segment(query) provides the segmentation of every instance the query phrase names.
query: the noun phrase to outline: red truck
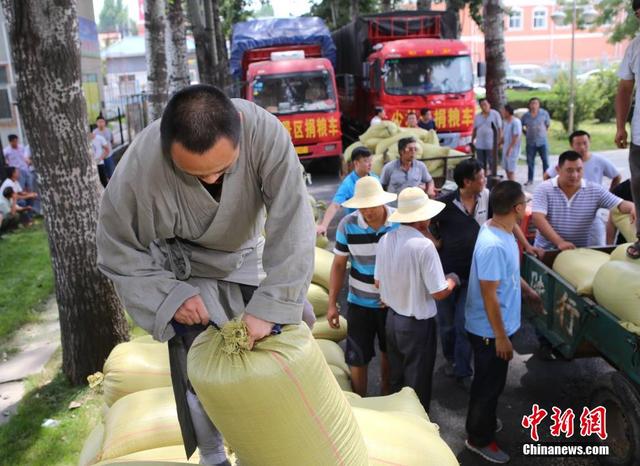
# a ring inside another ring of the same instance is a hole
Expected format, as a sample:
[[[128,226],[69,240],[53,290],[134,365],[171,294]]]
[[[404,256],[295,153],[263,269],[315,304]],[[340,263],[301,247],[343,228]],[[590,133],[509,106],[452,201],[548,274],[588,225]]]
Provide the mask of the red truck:
[[[457,21],[452,12],[418,11],[396,11],[359,17],[332,34],[338,52],[336,69],[340,104],[343,111],[343,125],[350,136],[361,134],[368,126],[376,107],[384,107],[387,117],[401,125],[405,124],[407,114],[411,111],[418,113],[423,108],[429,108],[432,112],[441,144],[465,151],[471,142],[475,105],[473,68],[469,49],[456,38]]]
[[[236,80],[242,84],[242,97],[254,102],[277,116],[288,131],[301,161],[327,157],[336,157],[342,154],[342,135],[334,69],[335,47],[328,29],[321,19],[314,17],[301,17],[252,20],[235,24],[231,41],[231,56],[230,63],[232,74]]]

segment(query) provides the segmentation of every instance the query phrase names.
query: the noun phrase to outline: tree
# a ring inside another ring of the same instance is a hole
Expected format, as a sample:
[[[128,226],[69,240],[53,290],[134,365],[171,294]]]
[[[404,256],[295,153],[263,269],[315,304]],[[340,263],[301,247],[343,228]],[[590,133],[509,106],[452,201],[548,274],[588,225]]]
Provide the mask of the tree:
[[[220,5],[218,0],[211,0],[211,6],[213,22],[213,32],[215,39],[216,67],[217,85],[222,88],[224,88],[230,79],[226,41],[227,36],[224,31],[220,13]]]
[[[199,0],[187,0],[188,12],[195,44],[199,78],[201,83],[210,84],[215,84],[216,80],[216,70],[214,62],[214,47],[211,31],[207,31],[205,28],[204,13]]]
[[[128,330],[122,309],[112,284],[97,269],[96,230],[101,189],[95,165],[91,156],[87,138],[86,109],[81,85],[78,19],[76,0],[1,0],[7,22],[12,59],[17,76],[18,106],[32,153],[32,160],[37,173],[54,275],[56,299],[59,309],[64,373],[73,384],[86,383],[87,376],[101,369],[106,358],[114,346],[127,338]]]
[[[173,93],[189,85],[190,81],[187,57],[186,28],[186,22],[184,13],[182,0],[168,0],[166,22],[167,42],[167,52],[169,59],[169,93]]]
[[[613,24],[609,38],[609,42],[614,43],[622,42],[627,39],[633,39],[636,35],[640,27],[640,23],[632,10],[632,2],[628,0],[601,0],[595,3],[595,8],[600,14],[595,23],[596,26],[600,26]]]
[[[261,18],[270,17],[274,16],[274,11],[273,7],[269,1],[267,1],[262,3],[260,8],[252,14],[256,18]]]
[[[99,21],[98,28],[100,32],[119,32],[123,34],[131,32],[131,23],[128,14],[128,8],[124,6],[122,0],[105,0],[103,7],[99,15]]]
[[[430,0],[417,0],[416,5],[417,10],[430,10],[432,1]]]
[[[146,49],[148,93],[149,109],[151,120],[160,118],[163,110],[168,98],[168,83],[167,62],[165,28],[165,0],[145,0],[144,4],[145,8],[145,27],[146,33],[145,37]]]
[[[342,2],[334,0],[323,0],[312,5],[310,11],[310,15],[321,17],[331,29],[338,29],[351,21],[355,18],[351,13],[351,2]],[[365,14],[374,13],[378,11],[377,7],[379,3],[375,0],[358,0],[358,14]],[[335,25],[332,17],[335,16]]]
[[[501,0],[484,0],[483,21],[483,28],[485,39],[485,51],[487,75],[486,76],[486,85],[487,99],[494,109],[499,109],[506,103],[505,88],[505,83],[506,71],[505,67],[506,59],[504,37],[504,11]]]

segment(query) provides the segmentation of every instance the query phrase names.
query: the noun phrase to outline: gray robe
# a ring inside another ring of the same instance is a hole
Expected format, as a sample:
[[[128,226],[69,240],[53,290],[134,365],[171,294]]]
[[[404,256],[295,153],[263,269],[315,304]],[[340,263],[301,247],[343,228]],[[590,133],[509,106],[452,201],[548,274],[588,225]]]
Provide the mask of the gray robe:
[[[225,173],[220,203],[215,201],[196,177],[181,172],[161,149],[159,120],[151,124],[137,136],[121,160],[105,191],[101,204],[97,234],[99,269],[112,280],[123,304],[136,323],[160,341],[167,341],[176,335],[170,321],[180,305],[188,298],[201,294],[213,321],[220,324],[244,311],[247,295],[232,283],[257,288],[246,305],[246,312],[265,320],[282,324],[300,323],[303,303],[313,270],[315,232],[314,221],[300,169],[300,164],[288,133],[274,116],[250,102],[234,98],[234,105],[243,116],[239,159]],[[186,450],[189,457],[196,447],[184,393],[178,393],[186,384],[186,351],[175,337],[170,344],[174,388]]]

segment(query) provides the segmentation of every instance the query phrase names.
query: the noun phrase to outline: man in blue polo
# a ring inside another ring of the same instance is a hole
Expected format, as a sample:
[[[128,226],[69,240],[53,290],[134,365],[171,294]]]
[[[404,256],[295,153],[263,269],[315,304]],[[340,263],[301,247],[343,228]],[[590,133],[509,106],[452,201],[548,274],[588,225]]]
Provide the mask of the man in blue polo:
[[[318,235],[326,235],[329,225],[337,213],[340,209],[342,203],[353,197],[356,182],[361,178],[365,176],[372,176],[378,179],[377,175],[371,172],[372,162],[372,153],[365,147],[356,147],[351,154],[351,160],[353,164],[353,171],[344,178],[325,213],[321,222],[317,225],[316,230]],[[352,213],[357,209],[347,209],[347,213]]]
[[[343,285],[348,260],[351,264],[349,279],[348,307],[346,316],[348,321],[345,360],[350,367],[353,390],[361,396],[367,396],[367,370],[369,362],[375,354],[374,341],[378,337],[381,360],[382,394],[389,394],[389,368],[386,353],[386,337],[385,324],[387,312],[386,305],[381,302],[379,291],[374,284],[374,275],[378,241],[388,232],[396,229],[399,225],[390,223],[388,219],[394,209],[384,205],[397,199],[395,194],[385,192],[377,178],[366,176],[356,182],[354,197],[343,203],[343,207],[359,209],[341,219],[336,234],[335,254],[330,276],[329,303],[327,319],[331,327],[338,328],[339,324],[337,303],[338,295]]]

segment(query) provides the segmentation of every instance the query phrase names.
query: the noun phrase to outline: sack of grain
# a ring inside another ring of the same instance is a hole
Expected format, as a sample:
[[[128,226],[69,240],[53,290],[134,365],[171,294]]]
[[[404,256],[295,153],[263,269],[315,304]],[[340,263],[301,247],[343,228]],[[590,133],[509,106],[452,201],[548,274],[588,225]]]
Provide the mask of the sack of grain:
[[[370,410],[386,412],[399,412],[412,414],[429,421],[427,414],[413,389],[409,387],[404,387],[398,392],[387,396],[369,397],[363,398],[354,393],[346,393],[347,400],[352,407],[370,409]]]
[[[401,412],[390,412],[376,411],[369,409],[354,407],[352,409],[364,437],[368,453],[370,466],[406,465],[417,466],[455,466],[459,464],[453,452],[440,436],[438,426],[417,415]]]
[[[376,154],[373,156],[372,167],[372,172],[380,176],[383,168],[387,160],[386,159],[384,154]]]
[[[349,372],[345,372],[342,368],[336,366],[328,365],[341,390],[346,393],[352,392],[351,381]]]
[[[138,337],[131,339],[131,343],[142,344],[162,344],[153,338],[153,336],[148,334],[146,335],[138,336]]]
[[[144,462],[145,464],[164,465],[169,463],[178,464],[198,464],[200,459],[198,450],[187,460],[184,445],[176,445],[141,451],[126,455],[99,463],[96,466],[120,464],[140,464],[137,462]],[[230,459],[232,465],[235,461]]]
[[[391,121],[382,121],[381,123],[371,126],[359,137],[360,142],[364,142],[372,138],[388,138],[398,133],[399,129],[395,123]]]
[[[636,325],[640,325],[640,264],[636,264],[617,260],[612,260],[602,266],[598,271],[593,282],[593,290],[596,301],[603,307],[619,318],[622,322],[629,322]]]
[[[316,238],[316,247],[323,249],[327,249],[330,245],[329,239],[324,235],[317,235]]]
[[[341,316],[339,316],[339,321],[340,327],[337,329],[332,328],[329,324],[326,316],[319,317],[313,327],[312,332],[314,338],[319,339],[330,340],[335,342],[339,342],[345,339],[347,335],[347,321]]]
[[[309,288],[307,295],[307,299],[313,307],[314,314],[318,317],[326,315],[328,309],[329,301],[329,297],[328,293],[326,289],[316,284],[312,283]]]
[[[331,252],[321,248],[316,247],[315,251],[314,274],[313,272],[312,282],[325,288],[325,289],[329,289],[329,284],[331,269],[333,262],[334,254]]]
[[[619,231],[626,241],[631,242],[636,241],[636,233],[635,224],[631,222],[631,216],[628,214],[624,214],[619,211],[618,207],[613,208],[610,213],[613,222],[615,226]]]
[[[172,387],[162,387],[136,392],[125,396],[114,403],[108,411],[105,417],[104,439],[100,459],[105,460],[119,457],[140,451],[174,445],[182,444],[182,437],[177,417],[175,402]]]
[[[617,246],[612,252],[610,256],[610,260],[614,260],[632,263],[632,264],[636,265],[640,265],[639,261],[631,258],[626,254],[627,248],[633,243],[627,243]]]
[[[126,342],[118,345],[113,349],[105,362],[103,370],[104,376],[103,387],[105,403],[110,406],[119,399],[128,394],[152,388],[171,386],[168,349],[167,344],[156,344],[132,342]]]
[[[246,328],[242,322],[232,321],[219,330],[209,329],[196,338],[188,355],[188,371],[189,379],[207,413],[244,466],[268,466],[322,464],[367,465],[367,454],[362,437],[345,397],[332,374],[318,346],[305,325],[286,325],[280,335],[268,337],[256,343],[252,351],[247,350]]]
[[[556,258],[553,264],[553,270],[575,287],[578,294],[590,296],[593,294],[593,281],[598,269],[610,259],[609,255],[603,252],[586,248],[577,248],[577,249],[562,251]]]
[[[88,466],[93,465],[99,461],[101,454],[104,435],[104,425],[100,421],[90,433],[83,445],[78,462],[78,466]]]
[[[350,371],[349,368],[345,361],[344,351],[342,349],[338,344],[331,340],[319,339],[316,338],[316,342],[318,345],[327,363],[340,368],[349,375]]]

